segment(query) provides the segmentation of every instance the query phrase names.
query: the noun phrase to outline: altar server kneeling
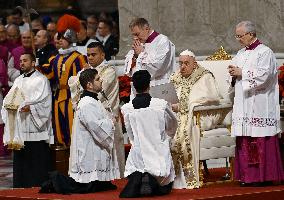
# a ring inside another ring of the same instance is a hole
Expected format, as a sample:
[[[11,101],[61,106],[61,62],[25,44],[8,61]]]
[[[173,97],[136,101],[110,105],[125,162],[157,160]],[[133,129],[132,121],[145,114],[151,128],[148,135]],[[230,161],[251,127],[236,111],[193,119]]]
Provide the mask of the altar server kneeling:
[[[44,183],[40,191],[43,193],[53,192],[66,194],[71,193],[87,193],[110,190],[116,189],[116,186],[111,183],[111,180],[120,178],[120,174],[117,161],[115,158],[113,145],[114,143],[114,127],[112,115],[104,107],[97,97],[102,88],[102,83],[96,69],[89,68],[81,72],[79,79],[80,83],[84,90],[81,97],[75,112],[75,116],[70,148],[69,171],[69,178],[56,172],[50,173],[50,181]]]

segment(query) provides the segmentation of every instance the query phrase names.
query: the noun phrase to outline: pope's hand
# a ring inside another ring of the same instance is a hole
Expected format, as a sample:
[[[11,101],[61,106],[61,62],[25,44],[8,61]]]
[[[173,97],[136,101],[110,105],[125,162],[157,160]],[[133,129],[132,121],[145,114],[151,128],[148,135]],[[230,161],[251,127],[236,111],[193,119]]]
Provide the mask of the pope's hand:
[[[25,106],[20,109],[20,112],[29,112],[30,110],[30,106],[28,105]]]
[[[175,104],[170,105],[172,106],[172,110],[177,113],[178,111],[179,113],[179,103]]]

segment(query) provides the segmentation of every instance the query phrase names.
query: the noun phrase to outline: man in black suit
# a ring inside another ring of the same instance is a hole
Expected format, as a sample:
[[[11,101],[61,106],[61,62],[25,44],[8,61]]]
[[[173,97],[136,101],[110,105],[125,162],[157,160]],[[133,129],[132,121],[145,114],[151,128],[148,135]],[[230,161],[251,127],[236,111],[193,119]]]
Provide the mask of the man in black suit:
[[[119,49],[118,38],[115,37],[111,34],[113,25],[111,21],[105,20],[103,19],[99,21],[98,28],[98,36],[95,38],[99,41],[102,42],[103,45],[105,50],[105,58],[107,61],[111,59],[111,56],[113,56],[117,54]]]
[[[51,56],[55,56],[58,53],[57,50],[54,45],[50,43],[51,39],[51,36],[50,36],[48,31],[46,30],[39,30],[35,36],[34,44],[35,42],[36,51],[37,65],[41,66],[49,63],[49,59]]]

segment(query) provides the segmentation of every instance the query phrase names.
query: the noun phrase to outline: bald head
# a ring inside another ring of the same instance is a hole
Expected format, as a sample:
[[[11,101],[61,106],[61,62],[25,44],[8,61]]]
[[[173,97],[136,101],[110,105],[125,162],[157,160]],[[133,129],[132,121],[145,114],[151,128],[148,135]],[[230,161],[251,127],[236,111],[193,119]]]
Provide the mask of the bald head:
[[[18,26],[14,24],[10,24],[7,28],[7,39],[13,42],[17,42],[19,40],[20,36],[20,31]]]
[[[29,31],[24,31],[21,35],[22,46],[25,48],[31,48],[32,44],[32,39],[31,32]]]
[[[35,38],[35,47],[38,49],[40,49],[44,47],[49,43],[50,39],[49,33],[45,30],[39,30],[36,35]]]

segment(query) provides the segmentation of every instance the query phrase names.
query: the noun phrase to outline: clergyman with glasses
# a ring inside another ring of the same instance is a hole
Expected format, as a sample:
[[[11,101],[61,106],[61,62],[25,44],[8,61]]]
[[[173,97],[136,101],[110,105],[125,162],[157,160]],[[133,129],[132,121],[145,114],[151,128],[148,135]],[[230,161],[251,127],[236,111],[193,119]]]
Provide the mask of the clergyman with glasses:
[[[243,21],[236,25],[236,38],[243,48],[239,50],[237,54],[233,59],[233,64],[228,66],[228,71],[232,78],[232,85],[235,91],[232,119],[232,126],[231,133],[236,139],[235,168],[235,178],[240,181],[241,186],[252,186],[250,185],[261,186],[270,184],[274,181],[279,181],[284,180],[284,173],[280,155],[279,140],[278,135],[280,132],[279,121],[280,117],[279,108],[279,92],[277,76],[277,67],[275,55],[271,49],[260,42],[256,35],[256,25],[250,21]]]

